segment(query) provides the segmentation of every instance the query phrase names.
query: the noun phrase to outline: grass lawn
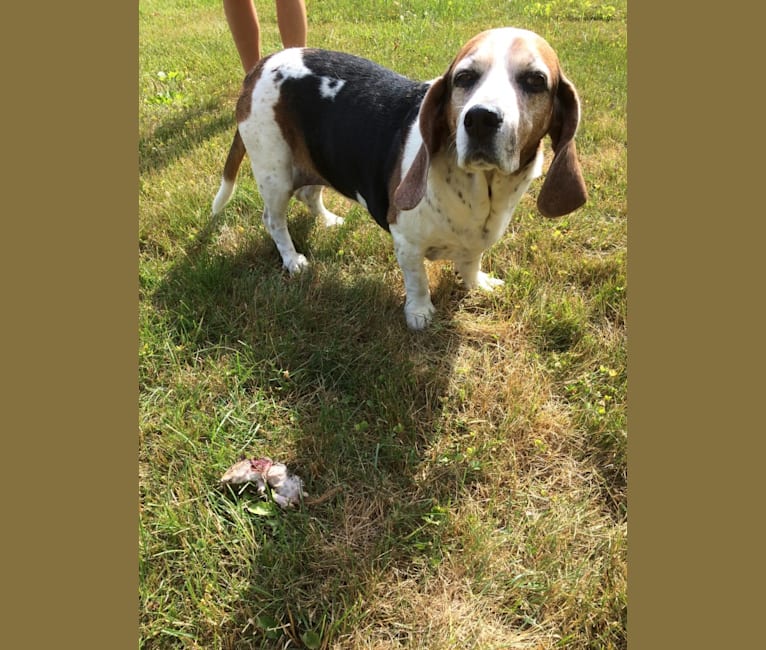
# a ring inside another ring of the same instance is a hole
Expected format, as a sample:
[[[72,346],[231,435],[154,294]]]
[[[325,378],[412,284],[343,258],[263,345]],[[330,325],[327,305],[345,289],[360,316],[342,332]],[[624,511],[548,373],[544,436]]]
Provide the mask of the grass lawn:
[[[533,29],[550,41],[581,96],[583,114],[577,143],[591,200],[573,215],[547,221],[534,208],[542,178],[519,205],[511,230],[485,257],[484,269],[506,281],[493,295],[464,291],[448,263],[427,263],[437,318],[424,334],[407,330],[402,312],[404,289],[389,237],[359,205],[326,191],[328,207],[347,218],[343,226],[327,230],[312,222],[302,204],[291,203],[290,224],[297,248],[311,260],[310,271],[289,279],[261,222],[262,204],[247,163],[243,164],[236,195],[218,221],[209,214],[235,125],[234,105],[243,73],[218,0],[140,0],[139,122],[140,380],[139,406],[140,576],[140,648],[421,648],[426,649],[627,648],[627,618],[627,153],[627,0],[558,0],[308,1],[309,45],[360,54],[419,80],[439,76],[468,37],[491,26],[513,25]],[[327,501],[284,512],[260,501],[254,492],[218,488],[218,477],[241,456],[268,455],[299,473],[312,497],[337,489]],[[273,2],[258,1],[264,54],[280,48]]]

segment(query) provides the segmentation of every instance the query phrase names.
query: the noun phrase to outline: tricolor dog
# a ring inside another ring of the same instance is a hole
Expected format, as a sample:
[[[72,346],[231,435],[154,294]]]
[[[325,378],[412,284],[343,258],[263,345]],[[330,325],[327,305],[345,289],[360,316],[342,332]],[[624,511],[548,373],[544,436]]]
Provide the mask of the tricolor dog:
[[[580,117],[580,103],[576,89],[563,73],[555,51],[536,33],[516,28],[499,28],[480,33],[463,46],[443,76],[426,83],[410,80],[367,60],[339,52],[301,48],[288,49],[262,59],[246,76],[236,110],[238,128],[224,168],[223,180],[212,207],[214,215],[222,210],[234,191],[237,172],[246,151],[265,206],[263,220],[280,253],[285,269],[294,274],[307,266],[307,259],[296,251],[287,227],[286,210],[293,193],[329,226],[343,221],[324,208],[321,186],[328,185],[364,206],[380,226],[390,231],[406,289],[404,312],[410,329],[426,328],[434,313],[423,260],[450,259],[467,287],[491,290],[503,283],[481,271],[482,254],[506,232],[515,207],[532,180],[543,173],[543,138],[550,135],[554,156],[536,201],[541,214],[554,218],[583,206],[587,196],[574,140]]]

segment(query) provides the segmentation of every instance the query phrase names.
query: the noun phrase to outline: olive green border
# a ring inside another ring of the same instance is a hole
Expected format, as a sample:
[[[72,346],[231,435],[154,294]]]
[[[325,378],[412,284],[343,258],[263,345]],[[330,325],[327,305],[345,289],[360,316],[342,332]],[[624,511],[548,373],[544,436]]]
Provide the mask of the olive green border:
[[[12,3],[4,10],[3,63],[3,289],[3,366],[4,567],[3,578],[5,599],[3,641],[5,647],[135,648],[138,636],[137,509],[137,208],[138,204],[137,123],[138,3],[84,3],[42,5]]]

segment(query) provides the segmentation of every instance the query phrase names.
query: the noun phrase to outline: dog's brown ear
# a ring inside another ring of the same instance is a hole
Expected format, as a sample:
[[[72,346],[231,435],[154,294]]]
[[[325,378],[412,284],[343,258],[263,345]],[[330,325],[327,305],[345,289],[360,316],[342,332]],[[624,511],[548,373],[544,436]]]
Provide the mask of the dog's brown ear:
[[[558,217],[572,212],[583,205],[587,199],[587,192],[577,154],[574,138],[580,120],[580,103],[576,89],[565,76],[561,74],[554,103],[554,109],[549,133],[554,151],[554,157],[538,196],[537,204],[540,211],[545,217]]]
[[[428,172],[431,158],[438,150],[447,135],[448,130],[445,113],[448,94],[447,74],[434,82],[427,91],[420,109],[419,118],[419,126],[423,141],[410,168],[396,189],[394,195],[394,205],[400,210],[410,210],[417,206],[425,194]]]

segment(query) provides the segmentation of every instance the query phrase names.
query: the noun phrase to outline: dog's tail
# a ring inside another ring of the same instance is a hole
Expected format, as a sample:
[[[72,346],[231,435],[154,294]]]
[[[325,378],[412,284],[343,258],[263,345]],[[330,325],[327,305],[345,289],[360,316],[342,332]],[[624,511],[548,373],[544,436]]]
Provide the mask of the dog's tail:
[[[238,129],[237,128],[224,168],[221,185],[215,198],[212,205],[212,214],[216,215],[223,209],[231,197],[236,187],[236,179],[239,168],[246,152],[244,144]]]

